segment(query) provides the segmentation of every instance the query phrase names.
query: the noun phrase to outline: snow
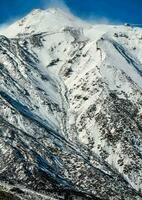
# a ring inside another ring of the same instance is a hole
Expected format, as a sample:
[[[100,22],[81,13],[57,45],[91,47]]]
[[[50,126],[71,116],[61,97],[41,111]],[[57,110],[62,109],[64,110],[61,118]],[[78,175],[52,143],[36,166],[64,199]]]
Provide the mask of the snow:
[[[121,122],[119,113],[112,111],[119,106],[118,110],[121,108],[129,112],[122,112],[122,119],[126,120],[127,129],[134,129],[132,133],[135,141],[141,141],[140,136],[141,132],[137,126],[140,120],[141,110],[142,70],[142,40],[140,39],[142,35],[142,29],[123,26],[101,25],[94,25],[84,22],[68,13],[57,9],[42,10],[38,9],[33,11],[27,16],[2,30],[0,32],[9,38],[16,38],[17,44],[11,45],[1,44],[2,52],[0,55],[0,61],[4,66],[1,77],[3,78],[0,94],[3,100],[0,113],[7,122],[19,129],[23,143],[28,146],[29,150],[27,153],[33,160],[34,165],[40,168],[52,176],[56,177],[56,173],[48,168],[53,162],[55,167],[63,170],[61,174],[57,169],[60,178],[66,178],[60,182],[67,184],[66,179],[71,176],[74,184],[79,177],[73,178],[74,174],[69,173],[72,169],[72,164],[66,163],[67,158],[74,153],[78,160],[78,156],[86,162],[95,174],[96,167],[102,175],[104,173],[114,176],[114,185],[117,181],[116,174],[122,177],[122,188],[125,188],[124,180],[138,192],[142,185],[140,181],[141,175],[141,169],[133,169],[124,174],[124,168],[131,165],[132,158],[134,152],[136,162],[141,166],[141,150],[140,146],[134,147],[132,142],[123,140],[124,134],[130,141],[131,137],[126,131],[124,123],[121,131],[122,135],[117,142],[117,127],[121,126]],[[92,187],[88,182],[88,177],[86,176],[83,185],[78,185],[88,192],[92,192],[98,186]],[[55,156],[55,152],[49,152],[49,144],[59,148],[63,155]],[[139,115],[131,118],[131,112],[137,107]],[[38,149],[36,156],[31,153],[33,147]],[[10,148],[17,147],[17,142],[13,141]],[[106,176],[106,184],[111,188],[113,183],[109,184],[109,180]],[[124,161],[122,166],[117,162],[123,157]],[[3,149],[3,154],[8,152],[1,144],[0,149]],[[130,154],[127,152],[129,148],[134,150]],[[127,122],[130,117],[133,126]],[[85,169],[86,165],[82,164],[87,173],[91,171]],[[113,96],[111,99],[110,94],[114,93],[117,97]],[[108,141],[116,134],[113,141]],[[36,147],[31,137],[37,142]],[[32,162],[24,155],[30,164]],[[23,134],[28,133],[27,139]],[[12,107],[16,114],[12,114]],[[20,177],[26,175],[21,172]],[[33,164],[29,165],[32,170]],[[69,151],[74,152],[69,155]],[[117,186],[113,186],[117,191]],[[8,134],[6,131],[4,137]],[[3,53],[5,50],[7,54]]]
[[[13,24],[9,26],[6,30],[3,29],[2,33],[9,37],[14,37],[20,33],[21,35],[23,34],[25,35],[31,33],[40,33],[49,32],[49,34],[56,32],[60,32],[59,33],[62,31],[63,27],[68,26],[69,23],[70,25],[70,26],[74,27],[76,26],[81,27],[83,23],[80,19],[75,19],[71,14],[67,14],[67,13],[57,8],[57,9],[52,8],[48,10],[36,9],[31,12],[31,13],[21,20],[17,21]]]

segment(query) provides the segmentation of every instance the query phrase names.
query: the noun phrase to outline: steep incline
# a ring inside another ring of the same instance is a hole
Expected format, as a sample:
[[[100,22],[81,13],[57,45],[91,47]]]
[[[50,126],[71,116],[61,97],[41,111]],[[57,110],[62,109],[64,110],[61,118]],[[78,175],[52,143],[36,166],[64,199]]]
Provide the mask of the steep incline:
[[[0,180],[2,185],[24,199],[91,199],[127,199],[137,200],[142,199],[142,125],[141,121],[142,115],[142,60],[141,56],[142,50],[142,30],[138,28],[120,26],[98,25],[90,25],[58,9],[51,9],[47,10],[36,10],[1,32],[0,41],[0,152]]]

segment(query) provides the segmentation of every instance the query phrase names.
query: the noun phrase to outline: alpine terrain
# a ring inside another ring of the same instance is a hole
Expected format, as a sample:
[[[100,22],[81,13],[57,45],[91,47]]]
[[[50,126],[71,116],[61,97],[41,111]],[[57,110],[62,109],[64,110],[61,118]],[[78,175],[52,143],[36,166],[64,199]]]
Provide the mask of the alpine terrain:
[[[75,200],[85,200],[89,199],[100,200],[142,200],[142,29],[128,25],[93,25],[83,21],[60,9],[51,8],[47,10],[35,9],[25,17],[9,26],[0,30],[0,153],[0,199],[5,200]]]

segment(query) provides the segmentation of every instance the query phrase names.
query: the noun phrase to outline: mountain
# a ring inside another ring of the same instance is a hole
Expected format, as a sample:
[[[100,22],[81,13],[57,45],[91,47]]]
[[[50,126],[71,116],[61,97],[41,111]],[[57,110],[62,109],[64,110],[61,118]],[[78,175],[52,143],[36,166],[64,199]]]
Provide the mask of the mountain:
[[[15,195],[15,199],[32,200],[85,199],[120,200],[142,200],[142,97],[142,29],[130,26],[100,25],[93,25],[83,21],[59,9],[52,9],[45,10],[35,10],[20,20],[0,31],[0,146],[0,195],[6,194]]]

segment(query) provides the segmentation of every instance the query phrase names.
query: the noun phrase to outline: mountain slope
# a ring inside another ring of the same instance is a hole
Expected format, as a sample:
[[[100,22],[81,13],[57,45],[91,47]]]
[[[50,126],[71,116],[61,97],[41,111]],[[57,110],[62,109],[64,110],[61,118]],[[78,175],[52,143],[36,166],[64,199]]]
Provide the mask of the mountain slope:
[[[141,56],[142,50],[142,29],[124,26],[96,25],[90,25],[58,9],[50,9],[48,10],[35,10],[27,16],[13,24],[2,32],[0,38],[0,119],[0,175],[1,185],[5,184],[9,191],[14,187],[19,189],[13,191],[21,197],[27,199],[67,199],[71,198],[76,199],[142,199],[142,127],[141,120],[142,114],[141,110],[142,100],[142,60]],[[34,197],[32,191],[36,191]]]

